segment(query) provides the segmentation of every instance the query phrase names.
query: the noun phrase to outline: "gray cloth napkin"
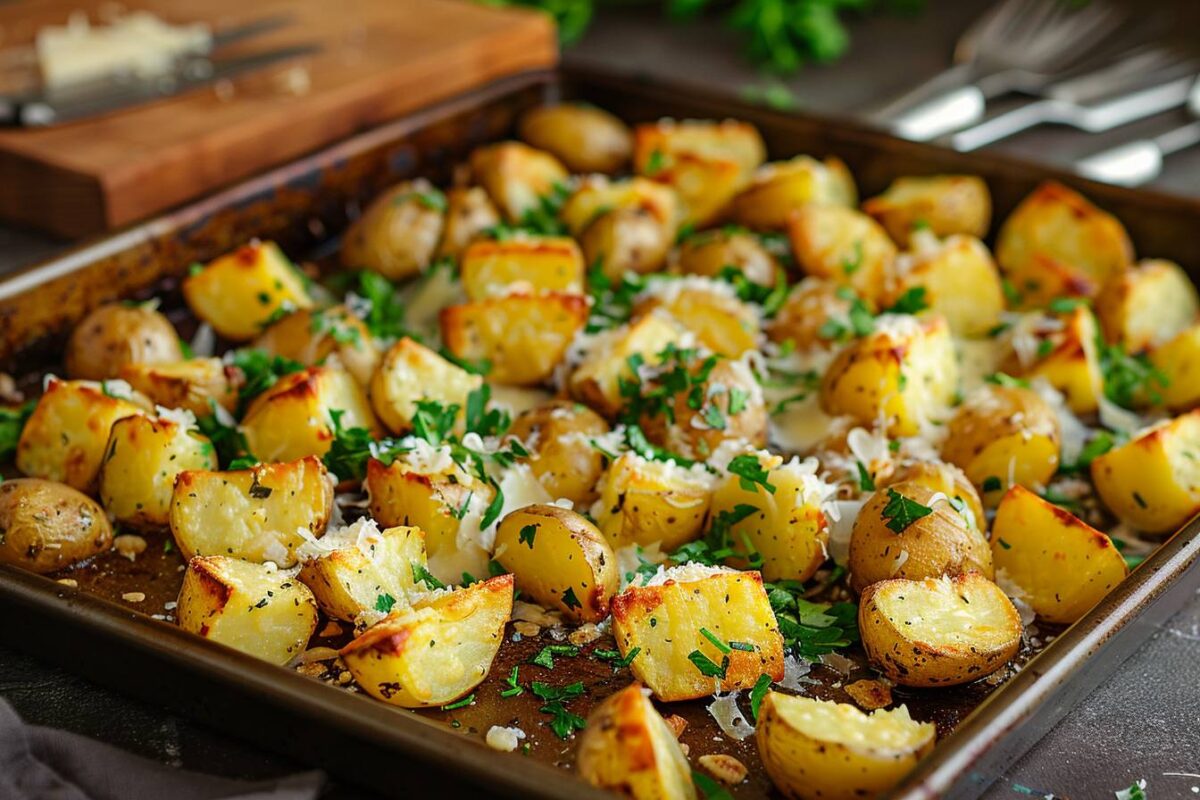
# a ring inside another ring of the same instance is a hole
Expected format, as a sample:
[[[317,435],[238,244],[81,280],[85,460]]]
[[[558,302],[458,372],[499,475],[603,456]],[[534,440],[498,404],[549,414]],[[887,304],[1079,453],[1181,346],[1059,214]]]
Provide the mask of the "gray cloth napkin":
[[[196,800],[315,800],[324,786],[324,775],[317,771],[295,774],[278,780],[253,783],[205,775],[172,768],[134,755],[102,743],[68,732],[24,724],[9,704],[0,698],[0,800]]]

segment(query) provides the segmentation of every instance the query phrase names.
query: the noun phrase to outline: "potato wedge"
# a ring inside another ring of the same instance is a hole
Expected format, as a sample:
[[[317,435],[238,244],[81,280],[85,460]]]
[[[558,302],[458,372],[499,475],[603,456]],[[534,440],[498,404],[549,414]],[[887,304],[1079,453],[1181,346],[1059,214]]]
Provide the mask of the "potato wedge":
[[[18,443],[15,459],[17,467],[24,475],[62,482],[87,494],[95,491],[111,428],[117,420],[151,410],[152,406],[146,399],[121,382],[64,381],[51,377],[46,380],[45,390],[24,427]]]
[[[469,245],[464,252],[460,265],[461,279],[468,299],[477,302],[508,293],[515,289],[536,292],[560,292],[579,295],[583,291],[585,274],[583,255],[575,241],[568,237],[531,237],[502,240],[481,240]]]
[[[501,222],[500,214],[487,193],[481,186],[450,188],[445,193],[447,204],[441,241],[438,247],[437,256],[458,259],[467,246],[485,236],[485,232]]]
[[[166,317],[147,304],[131,305],[118,303],[100,306],[91,312],[73,329],[64,357],[67,374],[74,379],[101,380],[119,377],[121,368],[129,364],[168,364],[182,360],[183,356],[177,332]]]
[[[916,241],[924,245],[912,253],[901,256],[896,265],[896,282],[884,305],[891,306],[907,292],[914,290],[924,290],[924,298],[929,310],[945,317],[953,334],[962,337],[983,337],[997,325],[1005,308],[1005,298],[1000,275],[989,251],[979,239],[958,235],[939,242],[918,237]]]
[[[584,405],[564,400],[556,400],[521,413],[514,421],[508,433],[522,442],[530,455],[525,461],[551,497],[568,499],[574,503],[583,504],[592,502],[597,496],[596,485],[603,473],[606,463],[605,457],[591,440],[609,432],[609,426],[603,418]]]
[[[249,469],[221,472],[198,470],[184,471],[176,478],[169,518],[172,534],[185,557],[223,554],[255,562],[271,561],[282,568],[296,564],[296,550],[307,540],[297,529],[307,530],[312,538],[322,536],[328,523],[333,503],[333,487],[323,464],[314,455],[288,463],[262,464]]]
[[[1186,411],[1200,405],[1200,323],[1186,329],[1149,354],[1150,362],[1167,379],[1166,386],[1156,387],[1165,405],[1174,411]]]
[[[299,548],[298,555],[302,565],[298,577],[312,592],[320,608],[328,615],[353,623],[361,612],[372,610],[392,610],[398,602],[401,608],[408,604],[409,593],[424,588],[416,584],[413,565],[426,566],[424,534],[419,528],[404,526],[391,527],[381,530],[371,519],[361,518],[353,524],[327,533],[315,543],[307,543]]]
[[[1048,622],[1070,624],[1087,612],[1127,575],[1128,570],[1124,560],[1109,538],[1061,508],[1019,485],[1010,488],[997,510],[991,534],[992,553],[999,580],[1011,582],[1038,616]]]
[[[648,364],[661,363],[660,354],[671,344],[681,344],[686,332],[675,320],[664,314],[652,313],[619,328],[600,334],[570,376],[568,384],[571,393],[574,397],[610,419],[616,416],[623,404],[619,381],[633,379],[627,360],[632,356],[638,355]]]
[[[738,358],[748,350],[756,348],[761,337],[761,321],[759,312],[749,304],[739,299],[729,284],[715,280],[696,277],[679,280],[668,280],[656,282],[641,296],[634,310],[637,315],[647,314],[654,309],[661,309],[694,334],[699,342],[713,352],[731,358]]]
[[[625,123],[610,113],[595,106],[571,103],[536,107],[524,113],[518,123],[519,137],[530,145],[553,154],[573,173],[615,173],[627,164],[632,152],[632,133]]]
[[[497,528],[493,556],[506,570],[514,575],[516,588],[543,606],[558,610],[568,619],[580,622],[599,622],[608,616],[610,603],[620,584],[616,558],[610,545],[595,525],[578,513],[555,505],[531,505],[511,512],[501,520]]]
[[[182,282],[182,291],[187,304],[198,317],[209,324],[222,336],[236,342],[247,341],[255,337],[276,314],[286,309],[307,309],[313,305],[300,273],[275,243],[254,241],[191,272]]]
[[[854,290],[856,294],[874,306],[881,306],[892,278],[897,249],[883,228],[871,218],[854,209],[833,205],[803,205],[791,212],[787,219],[787,230],[798,266],[807,275],[829,280]]]
[[[914,230],[927,229],[940,238],[959,234],[982,239],[988,232],[991,216],[991,199],[987,185],[981,177],[969,175],[935,175],[931,176],[906,176],[894,180],[885,192],[862,203],[862,210],[880,223],[899,246],[907,247]]]
[[[694,565],[672,568],[645,586],[631,586],[612,600],[613,634],[623,657],[639,647],[629,669],[660,699],[667,702],[699,698],[721,691],[751,688],[764,673],[777,681],[783,677],[783,642],[759,573],[731,571]],[[724,644],[721,649],[711,639]]]
[[[504,628],[511,615],[513,598],[513,575],[502,575],[455,590],[431,593],[408,608],[393,613],[342,648],[340,655],[360,686],[369,694],[388,703],[408,708],[441,706],[465,695],[481,683],[486,676],[503,639]]]
[[[1153,533],[1164,533],[1176,530],[1200,510],[1200,408],[1157,425],[1136,435],[1132,440],[1091,461],[1091,476],[1101,501],[1122,520],[1138,529]]]
[[[1118,274],[1106,284],[1096,299],[1095,311],[1107,342],[1119,344],[1129,353],[1139,353],[1164,343],[1197,321],[1200,316],[1200,296],[1188,275],[1175,263],[1163,260],[1145,260],[1132,269]]]
[[[918,723],[911,718],[905,706],[890,710],[877,710],[867,715],[852,705],[785,695],[772,690],[765,697],[760,708],[756,740],[761,759],[774,784],[786,797],[798,800],[848,800],[879,795],[894,787],[934,746],[937,728],[931,723]]]
[[[216,358],[195,358],[167,364],[128,364],[121,368],[120,377],[158,406],[188,410],[199,418],[212,415],[214,403],[231,412],[237,407],[237,369]]]
[[[327,309],[298,311],[286,315],[268,326],[261,336],[255,340],[253,347],[297,362],[307,367],[322,365],[331,355],[336,354],[337,360],[363,387],[367,385],[379,362],[380,353],[370,332],[362,320],[355,316],[344,306],[338,305]]]
[[[177,620],[182,629],[272,663],[285,664],[304,650],[317,625],[318,613],[312,594],[306,586],[294,577],[267,566],[221,555],[192,558],[189,562],[177,602]]]
[[[370,399],[373,410],[392,433],[403,433],[410,429],[417,401],[426,399],[465,407],[469,394],[480,387],[484,381],[481,376],[469,373],[418,342],[406,337],[394,344],[384,355],[370,385]]]
[[[733,199],[730,210],[731,216],[735,222],[756,230],[783,230],[788,224],[790,214],[796,209],[811,205],[853,207],[857,201],[857,190],[853,178],[842,161],[832,157],[820,162],[808,156],[801,155],[787,161],[769,163],[757,170],[751,183]]]
[[[373,200],[358,219],[354,221],[344,235],[341,256],[342,265],[349,269],[364,269],[379,273],[390,280],[399,280],[415,276],[429,266],[442,235],[446,202],[445,196],[425,179],[404,182],[389,188]]]
[[[470,167],[476,182],[484,188],[507,220],[518,223],[526,213],[538,207],[542,197],[550,194],[558,184],[563,184],[569,177],[567,170],[554,155],[513,140],[480,147],[470,154]]]
[[[600,483],[600,498],[592,511],[599,527],[615,549],[635,543],[646,547],[658,541],[663,551],[668,552],[699,537],[711,502],[712,486],[710,477],[702,470],[685,469],[672,463],[648,460],[632,452],[625,452],[612,462]]]
[[[720,279],[729,268],[755,284],[772,287],[781,279],[780,266],[777,260],[758,237],[744,229],[729,226],[700,232],[687,237],[679,247],[675,265],[681,273]]]
[[[891,579],[875,583],[865,590],[860,602],[858,618],[863,645],[873,665],[894,682],[904,686],[933,687],[967,683],[989,675],[1007,664],[1019,650],[1023,627],[1019,613],[999,586],[978,573],[972,572],[956,576],[918,580]]]
[[[102,508],[92,499],[65,484],[34,478],[19,478],[0,482],[0,563],[6,563],[37,573],[50,573],[65,568],[106,551],[111,547],[113,539],[112,527]]]
[[[645,694],[641,685],[635,683],[607,698],[592,711],[579,741],[577,763],[580,776],[591,785],[639,800],[694,800],[697,796],[688,762],[676,737]]]

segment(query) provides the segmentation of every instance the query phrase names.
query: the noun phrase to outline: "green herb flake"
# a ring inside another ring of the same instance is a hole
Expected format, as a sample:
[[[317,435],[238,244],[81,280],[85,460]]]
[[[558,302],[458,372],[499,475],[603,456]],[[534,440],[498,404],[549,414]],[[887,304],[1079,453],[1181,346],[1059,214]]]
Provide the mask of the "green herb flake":
[[[700,795],[702,800],[733,800],[732,796],[729,791],[714,779],[706,774],[693,770],[692,775],[693,782]]]
[[[582,605],[575,594],[573,588],[569,587],[562,595],[562,602],[568,609],[581,608]]]
[[[888,528],[897,534],[902,533],[917,520],[931,514],[933,509],[909,498],[889,487],[887,491],[888,502],[883,510],[882,515]]]
[[[412,562],[411,567],[412,577],[415,584],[424,583],[429,590],[438,590],[446,588],[446,585],[430,573],[427,567],[416,562]]]
[[[756,486],[761,486],[771,494],[775,493],[776,487],[768,481],[769,471],[763,468],[757,456],[750,454],[742,454],[732,459],[727,466],[727,470],[730,474],[737,475],[740,479],[739,484],[741,488],[747,491],[756,491]]]
[[[700,630],[700,634],[717,648],[722,654],[728,654],[732,652],[731,648],[724,642],[717,637],[710,631],[706,628],[702,627]]]
[[[476,697],[474,693],[470,693],[467,697],[441,707],[442,710],[447,711],[459,709],[466,707],[474,703]]]
[[[859,486],[860,490],[865,492],[870,491],[875,491],[876,485],[873,477],[864,464],[860,461],[856,460],[856,465],[859,478]]]
[[[377,595],[374,606],[375,610],[384,613],[389,613],[397,601],[395,597],[387,593]]]
[[[1001,490],[1003,487],[1003,483],[999,477],[995,476],[988,476],[983,480],[981,487],[985,493],[997,491]]]
[[[707,677],[715,677],[723,680],[726,678],[730,660],[728,655],[723,656],[722,661],[719,665],[712,661],[709,657],[699,650],[694,650],[688,655],[688,659],[697,669],[701,674]]]
[[[580,649],[574,645],[564,644],[551,644],[543,647],[530,661],[530,663],[552,670],[555,666],[554,657],[575,657],[579,655]]]
[[[524,688],[518,683],[519,671],[519,666],[513,666],[511,671],[505,681],[506,688],[500,692],[500,696],[506,699],[520,695],[524,693]]]
[[[772,678],[768,675],[762,673],[757,680],[749,695],[750,701],[750,707],[752,719],[757,723],[760,708],[762,702],[773,683]]]
[[[527,545],[529,549],[533,549],[538,527],[535,523],[521,527],[518,536],[519,543]]]

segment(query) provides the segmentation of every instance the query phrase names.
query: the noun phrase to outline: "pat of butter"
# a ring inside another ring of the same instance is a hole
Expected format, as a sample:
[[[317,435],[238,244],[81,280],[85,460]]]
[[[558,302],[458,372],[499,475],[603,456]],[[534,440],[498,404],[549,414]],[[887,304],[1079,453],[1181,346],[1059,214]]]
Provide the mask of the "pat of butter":
[[[170,71],[178,58],[186,55],[208,53],[213,45],[210,28],[204,23],[173,26],[147,12],[140,11],[126,15],[105,26],[92,26],[84,13],[73,14],[65,26],[47,26],[39,31],[36,40],[36,52],[44,85],[51,87],[67,85],[99,78],[116,73],[130,73],[150,77]]]

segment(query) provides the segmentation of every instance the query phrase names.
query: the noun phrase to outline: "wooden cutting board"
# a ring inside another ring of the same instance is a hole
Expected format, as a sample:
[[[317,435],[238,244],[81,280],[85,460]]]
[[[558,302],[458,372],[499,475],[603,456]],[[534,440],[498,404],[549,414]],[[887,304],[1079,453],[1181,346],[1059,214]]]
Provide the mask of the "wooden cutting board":
[[[288,45],[317,42],[319,53],[235,79],[216,89],[205,89],[99,118],[42,130],[0,129],[0,218],[70,237],[89,235],[139,220],[354,133],[493,80],[527,70],[551,67],[558,61],[555,33],[549,18],[534,12],[489,7],[467,0],[131,0],[125,7],[148,10],[173,24],[202,20],[219,30],[284,12],[293,18],[288,26],[223,49],[217,55],[247,53]],[[0,47],[28,44],[39,26],[63,23],[72,11],[86,10],[94,21],[107,0],[19,0],[0,4]]]

